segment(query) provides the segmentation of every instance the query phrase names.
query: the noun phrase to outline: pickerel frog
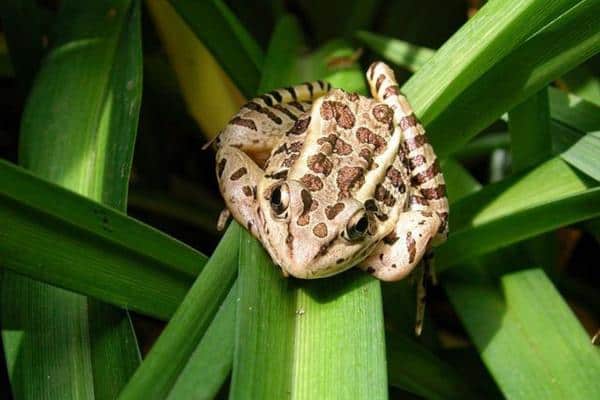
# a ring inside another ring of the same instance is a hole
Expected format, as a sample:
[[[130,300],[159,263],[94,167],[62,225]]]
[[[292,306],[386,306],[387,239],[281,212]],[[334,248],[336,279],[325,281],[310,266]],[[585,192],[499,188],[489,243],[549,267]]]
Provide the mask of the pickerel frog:
[[[411,272],[429,252],[430,248],[445,241],[448,229],[448,205],[443,177],[433,149],[427,142],[425,132],[399,88],[392,70],[382,62],[374,62],[366,74],[373,99],[331,88],[329,84],[319,81],[273,91],[247,102],[217,137],[217,176],[221,192],[230,213],[260,241],[284,274],[306,279],[328,277],[357,265],[378,279],[389,281],[400,280]],[[424,301],[423,279],[427,272],[422,268],[418,296]],[[416,326],[420,331],[420,318]]]

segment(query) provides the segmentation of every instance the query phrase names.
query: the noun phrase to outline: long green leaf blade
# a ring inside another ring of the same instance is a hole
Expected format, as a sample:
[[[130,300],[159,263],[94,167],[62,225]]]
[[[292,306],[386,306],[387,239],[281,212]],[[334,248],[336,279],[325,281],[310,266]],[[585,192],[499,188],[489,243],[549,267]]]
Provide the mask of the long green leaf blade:
[[[120,399],[164,399],[171,390],[180,373],[184,368],[217,312],[220,305],[225,299],[235,279],[237,272],[237,260],[240,226],[234,223],[228,230],[203,270],[198,277],[167,326],[149,353],[119,396]]]
[[[597,378],[600,373],[600,357],[586,333],[559,294],[541,270],[527,270],[503,276],[501,291],[494,286],[457,279],[444,283],[454,307],[460,311],[460,316],[487,365],[506,398],[596,398],[600,393],[600,382]]]
[[[84,7],[78,2],[64,1],[61,6],[53,40],[56,44],[46,59],[34,84],[22,119],[20,149],[20,162],[38,175],[114,207],[124,207],[141,94],[141,52],[139,3],[135,1],[105,1]],[[134,333],[127,313],[60,289],[6,273],[2,282],[2,315],[3,337],[13,392],[17,398],[36,398],[41,394],[56,398],[113,398],[139,363],[140,357]],[[108,155],[115,147],[123,150]],[[44,313],[48,308],[54,312]]]
[[[600,210],[597,206],[600,196],[600,189],[594,182],[578,173],[566,164],[562,159],[555,157],[523,175],[509,178],[501,182],[486,187],[477,193],[452,204],[452,234],[447,242],[436,251],[438,263],[441,269],[458,264],[475,256],[560,227],[600,215]]]
[[[3,222],[0,226],[0,253],[4,255],[0,267],[9,269],[26,276],[96,298],[115,305],[165,320],[171,316],[205,263],[206,257],[176,240],[117,211],[47,182],[16,166],[0,160],[0,218]]]

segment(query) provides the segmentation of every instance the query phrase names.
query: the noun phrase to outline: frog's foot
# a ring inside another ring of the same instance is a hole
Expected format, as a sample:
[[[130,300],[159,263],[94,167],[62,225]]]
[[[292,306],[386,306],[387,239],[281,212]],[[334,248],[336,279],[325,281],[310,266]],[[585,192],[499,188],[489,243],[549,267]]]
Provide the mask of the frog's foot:
[[[441,221],[437,214],[429,211],[411,211],[400,214],[395,230],[383,239],[366,259],[360,264],[360,268],[370,273],[375,277],[384,281],[398,281],[409,275],[421,260],[430,246],[431,239],[437,234]]]
[[[256,185],[262,175],[263,172],[247,155],[237,148],[230,146],[223,146],[217,153],[217,178],[221,192],[227,205],[227,210],[221,213],[218,224],[218,228],[224,225],[230,212],[233,217],[243,226],[247,228],[254,236],[258,237],[256,207],[257,190]]]
[[[421,334],[423,325],[426,304],[427,286],[427,282],[430,281],[435,285],[437,284],[437,280],[433,263],[433,253],[429,251],[424,255],[421,265],[415,272],[417,272],[416,282],[417,286],[416,291],[416,310],[415,333],[418,337]]]
[[[217,229],[218,231],[222,231],[224,229],[227,222],[231,216],[231,215],[230,211],[226,208],[224,209],[223,209],[219,215],[217,222]]]

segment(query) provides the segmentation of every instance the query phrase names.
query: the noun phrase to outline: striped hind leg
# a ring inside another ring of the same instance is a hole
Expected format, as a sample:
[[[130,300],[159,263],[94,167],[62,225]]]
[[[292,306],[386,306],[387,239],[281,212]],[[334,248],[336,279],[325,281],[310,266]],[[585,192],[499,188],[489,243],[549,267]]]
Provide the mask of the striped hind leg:
[[[411,174],[411,186],[417,190],[415,194],[416,200],[411,203],[411,209],[436,212],[442,222],[438,232],[432,240],[432,246],[440,244],[446,240],[448,229],[448,203],[446,195],[444,178],[440,169],[433,147],[428,143],[424,128],[416,117],[406,98],[400,91],[393,71],[385,64],[381,62],[374,62],[367,71],[367,77],[373,97],[385,103],[394,110],[394,123],[400,127],[403,135],[402,148],[403,154],[406,158]]]
[[[241,107],[240,111],[234,115],[227,125],[220,133],[215,142],[218,149],[226,146],[230,146],[238,148],[252,158],[261,168],[269,156],[271,151],[281,137],[298,123],[302,123],[299,119],[306,112],[310,111],[313,101],[327,93],[332,88],[328,83],[321,81],[305,83],[291,87],[278,89],[254,98]]]

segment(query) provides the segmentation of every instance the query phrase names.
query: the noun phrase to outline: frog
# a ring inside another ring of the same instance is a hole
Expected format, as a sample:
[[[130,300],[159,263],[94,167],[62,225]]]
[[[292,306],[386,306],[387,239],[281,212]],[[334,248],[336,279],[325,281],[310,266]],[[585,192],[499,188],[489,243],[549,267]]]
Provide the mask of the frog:
[[[328,82],[316,81],[274,90],[250,100],[232,118],[216,139],[216,172],[219,188],[227,207],[219,222],[220,229],[230,215],[258,239],[284,276],[305,279],[323,278],[338,274],[356,266],[382,281],[398,281],[418,271],[416,331],[420,334],[425,295],[425,279],[434,278],[431,255],[434,248],[447,239],[449,209],[444,178],[437,158],[423,127],[400,89],[393,70],[384,62],[376,61],[365,72],[372,98],[334,88]]]

